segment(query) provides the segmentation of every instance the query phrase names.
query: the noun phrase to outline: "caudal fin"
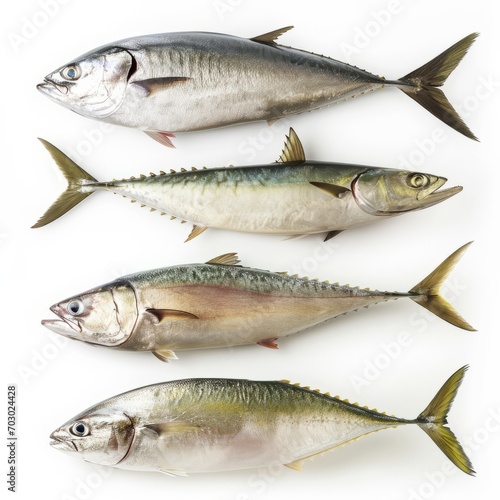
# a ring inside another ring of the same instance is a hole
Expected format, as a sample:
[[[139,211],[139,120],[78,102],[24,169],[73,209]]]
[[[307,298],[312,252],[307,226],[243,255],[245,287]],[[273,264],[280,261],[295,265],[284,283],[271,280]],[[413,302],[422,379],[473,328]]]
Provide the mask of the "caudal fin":
[[[450,273],[472,242],[468,242],[453,253],[446,259],[424,279],[408,292],[418,294],[409,297],[423,307],[435,314],[442,319],[460,328],[470,331],[476,331],[472,326],[463,319],[453,307],[440,293],[440,288]]]
[[[467,137],[478,140],[461,118],[443,93],[438,87],[442,86],[450,74],[457,66],[479,34],[473,32],[424,65],[398,80],[403,83],[399,88],[440,120]]]
[[[471,463],[465,452],[452,431],[444,425],[447,423],[446,418],[462,381],[468,366],[464,366],[454,373],[444,384],[423,412],[417,417],[416,422],[419,426],[436,444],[447,457],[462,471],[473,476],[475,472]]]
[[[68,187],[50,207],[32,228],[38,228],[49,224],[63,215],[91,194],[94,190],[81,191],[82,183],[81,181],[85,180],[93,182],[97,182],[97,180],[80,167],[56,147],[44,139],[39,139],[49,152],[68,182]]]

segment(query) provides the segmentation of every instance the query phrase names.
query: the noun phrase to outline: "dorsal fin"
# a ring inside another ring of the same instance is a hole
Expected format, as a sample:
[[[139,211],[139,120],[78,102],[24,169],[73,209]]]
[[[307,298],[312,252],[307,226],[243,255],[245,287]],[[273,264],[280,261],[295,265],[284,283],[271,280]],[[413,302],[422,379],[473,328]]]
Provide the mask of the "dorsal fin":
[[[206,262],[206,264],[215,264],[232,266],[237,265],[240,261],[238,258],[237,253],[232,252],[234,253],[229,253],[218,256]]]
[[[281,155],[277,161],[277,163],[300,162],[306,161],[305,154],[300,140],[295,132],[293,128],[290,128],[289,134],[286,138],[284,148]]]
[[[269,45],[274,46],[278,45],[274,41],[280,37],[280,36],[293,28],[293,26],[286,26],[288,27],[281,28],[261,35],[251,38],[252,41]]]

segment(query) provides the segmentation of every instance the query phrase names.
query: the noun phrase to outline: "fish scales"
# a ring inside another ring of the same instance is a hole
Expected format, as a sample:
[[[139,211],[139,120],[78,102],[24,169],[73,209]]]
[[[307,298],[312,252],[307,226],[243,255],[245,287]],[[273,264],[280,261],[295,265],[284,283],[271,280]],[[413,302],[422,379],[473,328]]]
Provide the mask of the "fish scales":
[[[51,446],[71,454],[79,455],[88,462],[135,470],[154,470],[172,475],[285,465],[297,470],[301,468],[301,462],[377,430],[404,425],[417,425],[428,434],[455,465],[468,474],[475,474],[472,466],[463,449],[450,429],[445,426],[447,415],[467,368],[463,367],[450,377],[423,412],[414,419],[406,419],[387,415],[282,381],[259,381],[224,379],[191,379],[161,383],[136,389],[109,399],[89,408],[64,424],[51,434]]]
[[[376,76],[340,62],[303,51],[282,46],[280,51],[270,46],[235,37],[220,38],[211,34],[195,33],[191,34],[173,34],[167,38],[153,39],[132,44],[131,48],[140,66],[158,68],[169,67],[169,74],[191,78],[187,83],[170,87],[168,105],[164,94],[158,93],[143,103],[149,108],[138,116],[132,126],[142,128],[142,114],[153,115],[154,106],[169,106],[168,119],[158,115],[157,120],[147,122],[150,129],[180,132],[211,128],[216,121],[221,126],[244,121],[269,120],[321,107],[385,85],[385,80]],[[129,107],[138,105],[137,96],[130,94],[125,97],[122,107],[125,113],[116,112],[109,120],[117,124],[131,123]],[[179,104],[186,101],[187,94],[196,113],[186,113]],[[146,72],[135,77],[140,80],[144,77],[153,78],[154,74]],[[143,64],[140,51],[144,48],[147,65]],[[162,50],[163,44],[168,44],[169,51]],[[128,43],[120,44],[124,49],[129,47]],[[176,57],[171,59],[170,49]],[[232,110],[228,115],[227,106]]]
[[[278,234],[295,234],[303,231],[314,232],[328,231],[332,219],[343,219],[342,214],[353,212],[346,221],[350,225],[364,224],[374,216],[351,209],[351,205],[356,203],[352,195],[345,196],[343,200],[336,199],[329,194],[320,192],[311,182],[331,183],[349,189],[353,178],[368,170],[362,166],[334,166],[312,162],[303,165],[285,166],[281,168],[271,168],[264,166],[203,170],[130,180],[92,184],[86,183],[85,187],[102,188],[125,196],[198,225],[222,228],[229,226],[235,229],[250,232],[264,232]]]
[[[415,210],[424,209],[449,198],[463,190],[460,186],[439,190],[448,179],[429,174],[377,167],[310,161],[306,161],[301,142],[291,128],[282,154],[276,164],[183,171],[177,173],[145,176],[119,181],[99,182],[51,144],[42,140],[68,181],[68,187],[33,227],[40,227],[54,221],[95,191],[106,190],[117,193],[157,210],[193,224],[193,229],[186,241],[193,239],[210,227],[257,233],[292,235],[327,233],[326,240],[345,229],[374,222]]]
[[[48,75],[38,89],[55,101],[84,116],[140,129],[166,146],[172,146],[173,133],[199,130],[258,120],[266,120],[270,123],[287,116],[321,108],[386,86],[400,89],[448,125],[470,138],[476,139],[439,88],[463,57],[477,36],[473,33],[461,40],[423,66],[399,79],[389,80],[342,62],[302,50],[277,44],[275,40],[290,27],[249,39],[215,33],[191,32],[158,34],[126,39],[101,47],[78,58]]]
[[[148,456],[147,468],[172,470],[179,469],[190,473],[215,471],[288,464],[305,457],[316,454],[373,431],[403,424],[407,421],[362,408],[306,389],[279,382],[256,382],[244,380],[216,379],[192,379],[155,385],[125,395],[127,412],[137,429],[149,423],[165,421],[181,422],[199,429],[189,433],[174,433],[163,435],[161,444],[156,443],[157,437],[147,432],[137,434],[131,449],[126,458],[119,464],[120,468],[144,468],[145,454],[135,451],[143,448],[157,450],[158,456],[154,457]],[[121,399],[105,401],[98,409],[123,405]],[[169,450],[167,459],[163,450]]]
[[[277,349],[276,341],[285,336],[296,333],[343,314],[384,301],[402,298],[409,298],[455,326],[468,330],[474,330],[440,294],[439,290],[442,283],[468,246],[467,244],[455,251],[422,281],[407,292],[387,292],[333,284],[235,265],[239,262],[235,254],[223,254],[203,264],[180,265],[131,274],[58,303],[50,308],[59,319],[43,320],[43,324],[53,331],[71,338],[105,346],[137,351],[150,351],[164,361],[175,357],[174,350],[199,349],[254,344]]]
[[[180,265],[164,269],[160,269],[124,276],[120,281],[140,282],[142,286],[162,286],[168,283],[174,286],[187,286],[209,285],[236,288],[247,291],[268,294],[278,294],[309,297],[317,298],[319,292],[327,298],[333,298],[341,296],[388,297],[395,295],[391,292],[383,292],[360,289],[356,287],[342,286],[297,277],[293,277],[268,271],[242,267],[200,264],[192,264],[185,266]]]

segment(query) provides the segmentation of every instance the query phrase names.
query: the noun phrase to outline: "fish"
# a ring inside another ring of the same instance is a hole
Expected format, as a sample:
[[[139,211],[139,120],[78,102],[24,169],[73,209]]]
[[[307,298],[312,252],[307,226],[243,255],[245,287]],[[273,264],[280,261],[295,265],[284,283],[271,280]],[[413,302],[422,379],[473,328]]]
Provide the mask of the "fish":
[[[162,144],[172,147],[175,133],[208,129],[246,122],[265,121],[271,124],[281,118],[325,107],[385,87],[398,88],[446,124],[467,137],[477,140],[439,88],[459,63],[477,37],[477,33],[470,34],[421,67],[396,80],[388,80],[334,59],[278,44],[276,40],[293,27],[289,26],[248,39],[224,34],[201,32],[185,32],[156,34],[124,39],[93,50],[48,74],[36,88],[55,102],[85,117],[142,130]]]
[[[307,161],[302,144],[294,130],[290,129],[283,151],[277,162],[268,165],[186,170],[145,174],[128,179],[99,182],[48,141],[40,139],[51,155],[68,182],[67,188],[32,228],[39,228],[52,222],[63,215],[95,191],[104,190],[129,198],[132,202],[184,222],[189,221],[193,226],[186,242],[202,234],[208,227],[247,232],[288,235],[326,233],[326,240],[348,228],[362,225],[432,206],[453,196],[462,190],[461,186],[440,190],[447,180],[443,177],[404,170],[356,165]]]
[[[376,431],[406,425],[417,425],[431,438],[456,467],[470,476],[475,474],[472,464],[451,429],[446,426],[448,413],[466,371],[465,365],[449,378],[424,410],[413,420],[388,415],[330,395],[287,381],[258,381],[231,379],[187,379],[154,384],[120,394],[87,409],[58,428],[50,436],[52,447],[73,456],[78,456],[91,463],[130,470],[156,471],[175,476],[284,465],[295,470],[301,470],[304,461]]]
[[[458,328],[475,331],[440,294],[440,286],[471,243],[467,243],[454,252],[424,279],[406,293],[380,291],[323,282],[285,273],[277,273],[240,266],[236,253],[223,254],[203,264],[180,265],[131,274],[54,304],[50,309],[58,319],[43,319],[42,325],[60,335],[94,345],[132,351],[150,351],[162,362],[177,358],[175,351],[227,347],[255,344],[276,350],[281,338],[301,331],[348,312],[389,300],[408,298]]]

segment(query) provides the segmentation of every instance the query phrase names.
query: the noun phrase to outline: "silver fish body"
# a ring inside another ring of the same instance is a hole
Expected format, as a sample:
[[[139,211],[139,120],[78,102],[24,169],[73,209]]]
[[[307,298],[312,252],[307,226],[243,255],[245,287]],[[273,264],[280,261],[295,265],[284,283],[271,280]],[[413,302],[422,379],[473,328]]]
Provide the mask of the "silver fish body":
[[[292,128],[278,163],[259,166],[220,168],[145,175],[136,178],[100,182],[85,172],[63,153],[46,141],[42,141],[68,180],[68,188],[33,227],[46,225],[59,217],[96,190],[105,190],[122,195],[142,205],[191,223],[194,227],[188,241],[210,227],[247,232],[292,235],[328,232],[330,237],[339,231],[428,207],[447,199],[461,191],[461,187],[438,190],[447,180],[431,174],[376,167],[306,161],[301,143]]]
[[[447,414],[465,371],[465,367],[451,376],[426,409],[415,419],[410,420],[389,416],[309,389],[290,384],[286,381],[275,382],[223,379],[190,379],[157,384],[137,389],[109,399],[88,409],[67,422],[51,434],[51,445],[57,449],[81,457],[90,462],[126,469],[159,471],[172,475],[283,465],[300,470],[302,461],[375,431],[407,424],[415,424],[422,428],[460,469],[469,474],[474,473],[470,462],[455,437],[445,425]]]
[[[204,264],[181,265],[128,275],[60,302],[50,308],[59,318],[43,320],[42,324],[51,330],[67,337],[97,345],[137,351],[151,351],[163,361],[176,357],[174,351],[256,344],[277,349],[277,341],[283,337],[293,334],[345,313],[384,301],[407,297],[456,326],[468,330],[473,329],[439,294],[440,285],[466,249],[465,245],[452,254],[426,278],[406,293],[384,292],[317,281],[239,266],[235,254],[224,254]]]
[[[466,52],[477,35],[469,35],[432,61],[432,69],[425,66],[401,79],[390,81],[336,60],[277,44],[276,40],[288,27],[250,39],[216,33],[188,32],[159,34],[125,39],[87,53],[48,75],[38,88],[51,99],[84,116],[143,130],[170,146],[173,132],[198,130],[257,120],[272,122],[283,117],[316,109],[387,86],[398,87],[451,126],[469,137],[475,138],[436,86],[441,85]]]

